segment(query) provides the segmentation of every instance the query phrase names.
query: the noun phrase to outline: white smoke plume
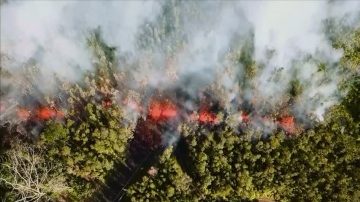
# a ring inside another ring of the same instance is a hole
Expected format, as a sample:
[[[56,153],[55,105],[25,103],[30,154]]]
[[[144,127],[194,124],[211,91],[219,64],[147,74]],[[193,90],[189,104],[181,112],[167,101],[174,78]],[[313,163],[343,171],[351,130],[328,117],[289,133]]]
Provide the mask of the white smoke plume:
[[[91,53],[86,45],[86,40],[90,32],[99,27],[106,44],[117,48],[116,57],[126,56],[126,62],[118,64],[118,69],[127,72],[133,80],[128,81],[128,85],[135,89],[147,84],[156,89],[181,88],[195,98],[199,90],[215,83],[221,86],[224,100],[228,102],[235,100],[239,103],[243,101],[250,101],[258,111],[269,111],[267,104],[274,105],[281,103],[289,89],[289,85],[295,78],[302,85],[303,91],[291,110],[300,117],[312,113],[320,119],[327,108],[338,101],[337,86],[340,80],[337,69],[337,63],[342,53],[332,48],[323,30],[323,20],[330,18],[345,18],[345,22],[351,26],[359,26],[360,1],[283,1],[202,1],[198,2],[162,1],[11,1],[1,5],[1,54],[10,58],[11,63],[2,61],[1,67],[13,72],[32,60],[36,62],[44,76],[42,83],[49,83],[54,73],[72,81],[80,80],[84,71],[93,69]],[[247,64],[235,62],[244,51],[257,68],[255,75],[250,81]],[[319,64],[327,65],[327,72],[319,72]]]
[[[130,51],[134,49],[136,33],[140,25],[146,20],[150,21],[159,12],[160,4],[157,2],[125,1],[121,2],[115,1],[110,1],[106,3],[95,1],[11,1],[1,6],[1,52],[16,61],[16,66],[20,66],[33,58],[41,67],[41,70],[51,72],[70,79],[80,79],[81,76],[76,68],[83,70],[92,68],[90,53],[86,45],[86,40],[90,32],[98,27],[101,27],[107,43],[118,46],[121,50]],[[16,68],[13,65],[9,68]]]

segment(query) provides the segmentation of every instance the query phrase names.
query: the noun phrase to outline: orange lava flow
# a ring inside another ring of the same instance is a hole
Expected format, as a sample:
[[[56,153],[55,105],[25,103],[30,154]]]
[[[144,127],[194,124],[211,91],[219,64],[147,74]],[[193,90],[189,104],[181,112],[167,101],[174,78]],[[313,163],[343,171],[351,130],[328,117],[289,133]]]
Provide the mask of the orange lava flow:
[[[290,133],[294,133],[295,131],[295,124],[294,117],[292,116],[284,116],[286,117],[281,117],[278,122],[279,126],[286,131]]]
[[[209,123],[213,124],[218,122],[217,116],[213,113],[205,110],[201,110],[199,113],[198,121],[202,123]]]
[[[176,117],[177,115],[177,111],[175,105],[168,101],[162,102],[158,101],[154,101],[153,103],[152,101],[149,107],[149,114],[150,118],[156,121],[161,120],[168,120]]]
[[[40,107],[32,111],[22,107],[19,107],[16,112],[17,112],[17,116],[20,120],[25,121],[29,119],[33,119],[44,121],[51,119],[60,119],[64,118],[65,114],[64,112],[48,107]]]
[[[41,120],[48,120],[52,118],[56,118],[57,114],[57,111],[53,109],[46,107],[42,107],[38,109],[37,109],[35,114],[37,115],[35,116]]]

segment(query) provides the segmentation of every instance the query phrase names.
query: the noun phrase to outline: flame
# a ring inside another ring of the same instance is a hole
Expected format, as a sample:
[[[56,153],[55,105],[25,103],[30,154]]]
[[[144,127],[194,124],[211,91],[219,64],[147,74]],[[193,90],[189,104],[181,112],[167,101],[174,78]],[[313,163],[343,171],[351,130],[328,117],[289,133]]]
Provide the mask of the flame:
[[[35,114],[36,118],[40,119],[41,120],[48,120],[54,118],[56,118],[57,114],[57,111],[51,108],[47,107],[43,107],[39,108],[35,110]]]
[[[295,131],[295,124],[294,117],[292,116],[283,116],[285,117],[281,117],[278,121],[279,126],[284,130],[290,133],[294,133]]]
[[[47,107],[40,107],[33,110],[32,111],[26,108],[22,107],[18,107],[16,111],[17,112],[17,116],[20,120],[25,121],[29,119],[33,119],[44,121],[51,119],[60,119],[64,118],[65,114],[63,111],[57,110],[53,108]]]
[[[145,125],[151,124],[156,125],[158,121],[168,121],[177,117],[178,115],[178,108],[175,104],[168,100],[153,100],[150,104],[148,108],[148,117],[150,122],[144,122]],[[17,116],[20,120],[25,121],[35,119],[35,120],[46,121],[52,119],[63,119],[65,115],[64,112],[53,107],[42,106],[31,110],[24,107],[18,107],[16,111]],[[212,112],[209,108],[205,106],[206,107],[200,107],[199,111],[191,113],[187,116],[189,121],[193,122],[197,122],[201,124],[219,124],[220,121],[215,112]],[[265,123],[270,121],[275,124],[283,130],[290,134],[295,133],[299,128],[296,127],[295,119],[292,115],[280,116],[277,120],[271,120],[266,116],[262,116],[262,119]],[[123,104],[134,110],[140,112],[145,111],[140,107],[138,103],[131,99],[123,100]],[[251,122],[251,119],[249,114],[243,111],[240,111],[240,115],[238,115],[238,120],[243,123],[247,124]],[[102,104],[105,107],[111,106],[113,103],[111,99],[105,99]],[[154,127],[150,127],[141,127],[141,130],[149,132]],[[0,102],[0,110],[3,110],[4,104]]]
[[[206,110],[200,110],[198,118],[198,121],[201,123],[209,123],[213,124],[218,123],[218,119],[216,115],[216,114]]]
[[[169,101],[152,101],[149,107],[149,114],[150,118],[156,121],[161,120],[168,120],[176,117],[177,115],[177,110],[175,105]]]

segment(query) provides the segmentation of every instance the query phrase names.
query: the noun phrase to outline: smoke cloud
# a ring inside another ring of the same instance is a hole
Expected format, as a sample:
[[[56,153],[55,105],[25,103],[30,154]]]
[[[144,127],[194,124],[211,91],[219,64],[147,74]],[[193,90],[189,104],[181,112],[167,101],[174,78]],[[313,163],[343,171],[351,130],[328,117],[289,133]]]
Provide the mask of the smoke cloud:
[[[95,29],[100,28],[104,42],[117,48],[116,57],[126,57],[125,61],[119,60],[117,69],[126,73],[128,78],[127,85],[135,90],[148,86],[155,89],[165,90],[169,88],[180,88],[194,98],[198,97],[198,92],[208,88],[217,89],[219,97],[223,100],[229,113],[238,114],[237,104],[248,102],[260,113],[271,112],[272,108],[281,109],[282,102],[290,102],[287,97],[290,85],[295,79],[303,89],[289,109],[298,118],[305,119],[310,113],[321,119],[326,109],[337,102],[341,98],[338,94],[338,85],[341,79],[337,62],[343,54],[332,47],[323,28],[323,21],[329,18],[341,19],[348,26],[359,27],[359,18],[360,2],[356,1],[227,1],[223,2],[217,1],[186,2],[174,1],[109,1],[105,2],[91,1],[11,1],[1,5],[1,54],[6,56],[8,60],[2,60],[1,66],[11,72],[16,72],[31,61],[35,61],[43,75],[38,82],[50,86],[53,74],[75,82],[81,79],[85,71],[93,71],[92,55],[86,43],[89,34]],[[183,103],[189,109],[197,108],[195,103]],[[326,66],[326,71],[319,71],[320,64]]]
[[[4,68],[16,68],[27,62],[31,59],[36,61],[41,66],[41,70],[47,73],[54,73],[72,80],[81,78],[77,70],[92,70],[91,55],[87,47],[86,40],[92,30],[101,27],[105,39],[110,45],[114,45],[125,51],[132,51],[134,48],[136,33],[139,27],[145,20],[150,21],[159,11],[161,5],[157,2],[143,2],[139,1],[131,2],[126,1],[122,2],[115,1],[111,1],[104,3],[93,1],[88,2],[70,1],[12,1],[1,6],[1,53],[6,55],[16,62],[13,66]]]

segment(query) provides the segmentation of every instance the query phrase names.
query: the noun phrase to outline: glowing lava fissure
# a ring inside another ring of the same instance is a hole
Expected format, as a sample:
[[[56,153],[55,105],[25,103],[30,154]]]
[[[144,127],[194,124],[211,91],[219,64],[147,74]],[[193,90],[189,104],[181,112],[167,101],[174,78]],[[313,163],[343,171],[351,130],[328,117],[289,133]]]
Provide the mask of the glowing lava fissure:
[[[151,121],[157,123],[164,123],[172,121],[172,124],[176,125],[180,122],[188,121],[206,125],[215,125],[220,124],[221,121],[216,114],[224,109],[218,106],[214,107],[211,103],[207,104],[206,102],[202,101],[199,108],[197,110],[189,111],[185,110],[181,103],[176,103],[171,101],[171,99],[167,99],[153,98],[150,102],[148,108],[146,116]],[[272,118],[268,115],[264,115],[260,119],[272,124],[283,130],[287,133],[291,134],[296,132],[296,128],[295,117],[288,115],[284,115]],[[254,120],[260,117],[256,112],[250,112],[240,111],[239,122],[247,125],[251,125]],[[130,108],[137,109],[141,109],[137,106],[133,106],[134,104],[130,102],[128,104]],[[143,112],[142,110],[138,110],[138,112]]]
[[[149,106],[148,108],[148,112],[147,117],[156,122],[164,122],[173,120],[178,119],[182,119],[185,117],[180,117],[180,111],[186,116],[190,117],[191,122],[192,121],[197,121],[198,123],[205,124],[217,124],[220,122],[215,112],[211,111],[209,107],[207,106],[202,106],[197,112],[193,111],[191,114],[186,113],[186,110],[183,110],[181,106],[177,105],[176,105],[168,99],[164,99],[166,100],[155,100],[151,101]]]
[[[154,150],[158,148],[162,145],[164,145],[164,134],[170,131],[176,136],[178,135],[176,131],[177,127],[180,122],[179,109],[174,103],[168,99],[153,98],[150,102],[147,109],[146,119],[141,117],[137,122],[133,141],[136,142],[136,145],[141,145],[142,148],[146,148],[150,150]],[[131,102],[127,102],[131,109],[141,109],[141,108]],[[142,110],[140,110],[139,113],[142,113]]]
[[[200,123],[209,124],[215,124],[219,122],[218,118],[217,118],[216,114],[210,111],[205,109],[201,109],[199,112],[198,120]]]
[[[148,116],[152,119],[156,121],[166,121],[174,118],[178,115],[177,108],[173,103],[168,100],[164,100],[166,101],[153,101],[151,102],[149,107]]]
[[[296,129],[295,121],[293,116],[282,116],[284,117],[280,117],[277,122],[280,127],[284,130],[289,133],[295,133]]]
[[[174,127],[178,126],[180,122],[195,122],[199,124],[211,126],[221,124],[222,121],[217,116],[218,112],[224,111],[224,108],[217,104],[216,99],[212,98],[201,99],[197,101],[199,108],[189,110],[180,102],[181,98],[175,103],[170,95],[165,98],[162,96],[152,96],[151,100],[148,105],[147,110],[145,110],[136,102],[129,99],[124,100],[122,104],[130,108],[138,113],[145,114],[146,119],[142,125],[147,125],[148,123],[150,127],[146,126],[141,127],[142,133],[150,128],[166,127],[170,126]],[[61,110],[59,110],[53,106],[45,106],[39,105],[36,107],[18,107],[16,113],[19,120],[24,121],[36,121],[59,120],[64,119],[65,113]],[[292,134],[296,132],[297,125],[293,116],[289,115],[285,115],[272,118],[264,115],[265,118],[261,119],[283,130],[288,134]],[[255,120],[258,120],[259,116],[255,111],[242,111],[245,109],[239,109],[240,113],[238,120],[239,124],[243,123],[242,127],[247,127],[252,125]],[[107,97],[101,101],[101,103],[105,109],[116,103],[109,97]],[[230,114],[224,112],[225,117]]]
[[[64,118],[65,114],[64,112],[51,107],[42,106],[31,110],[24,107],[18,107],[17,111],[17,115],[20,120],[25,121],[30,119],[33,120],[46,121],[52,119],[60,119]]]

